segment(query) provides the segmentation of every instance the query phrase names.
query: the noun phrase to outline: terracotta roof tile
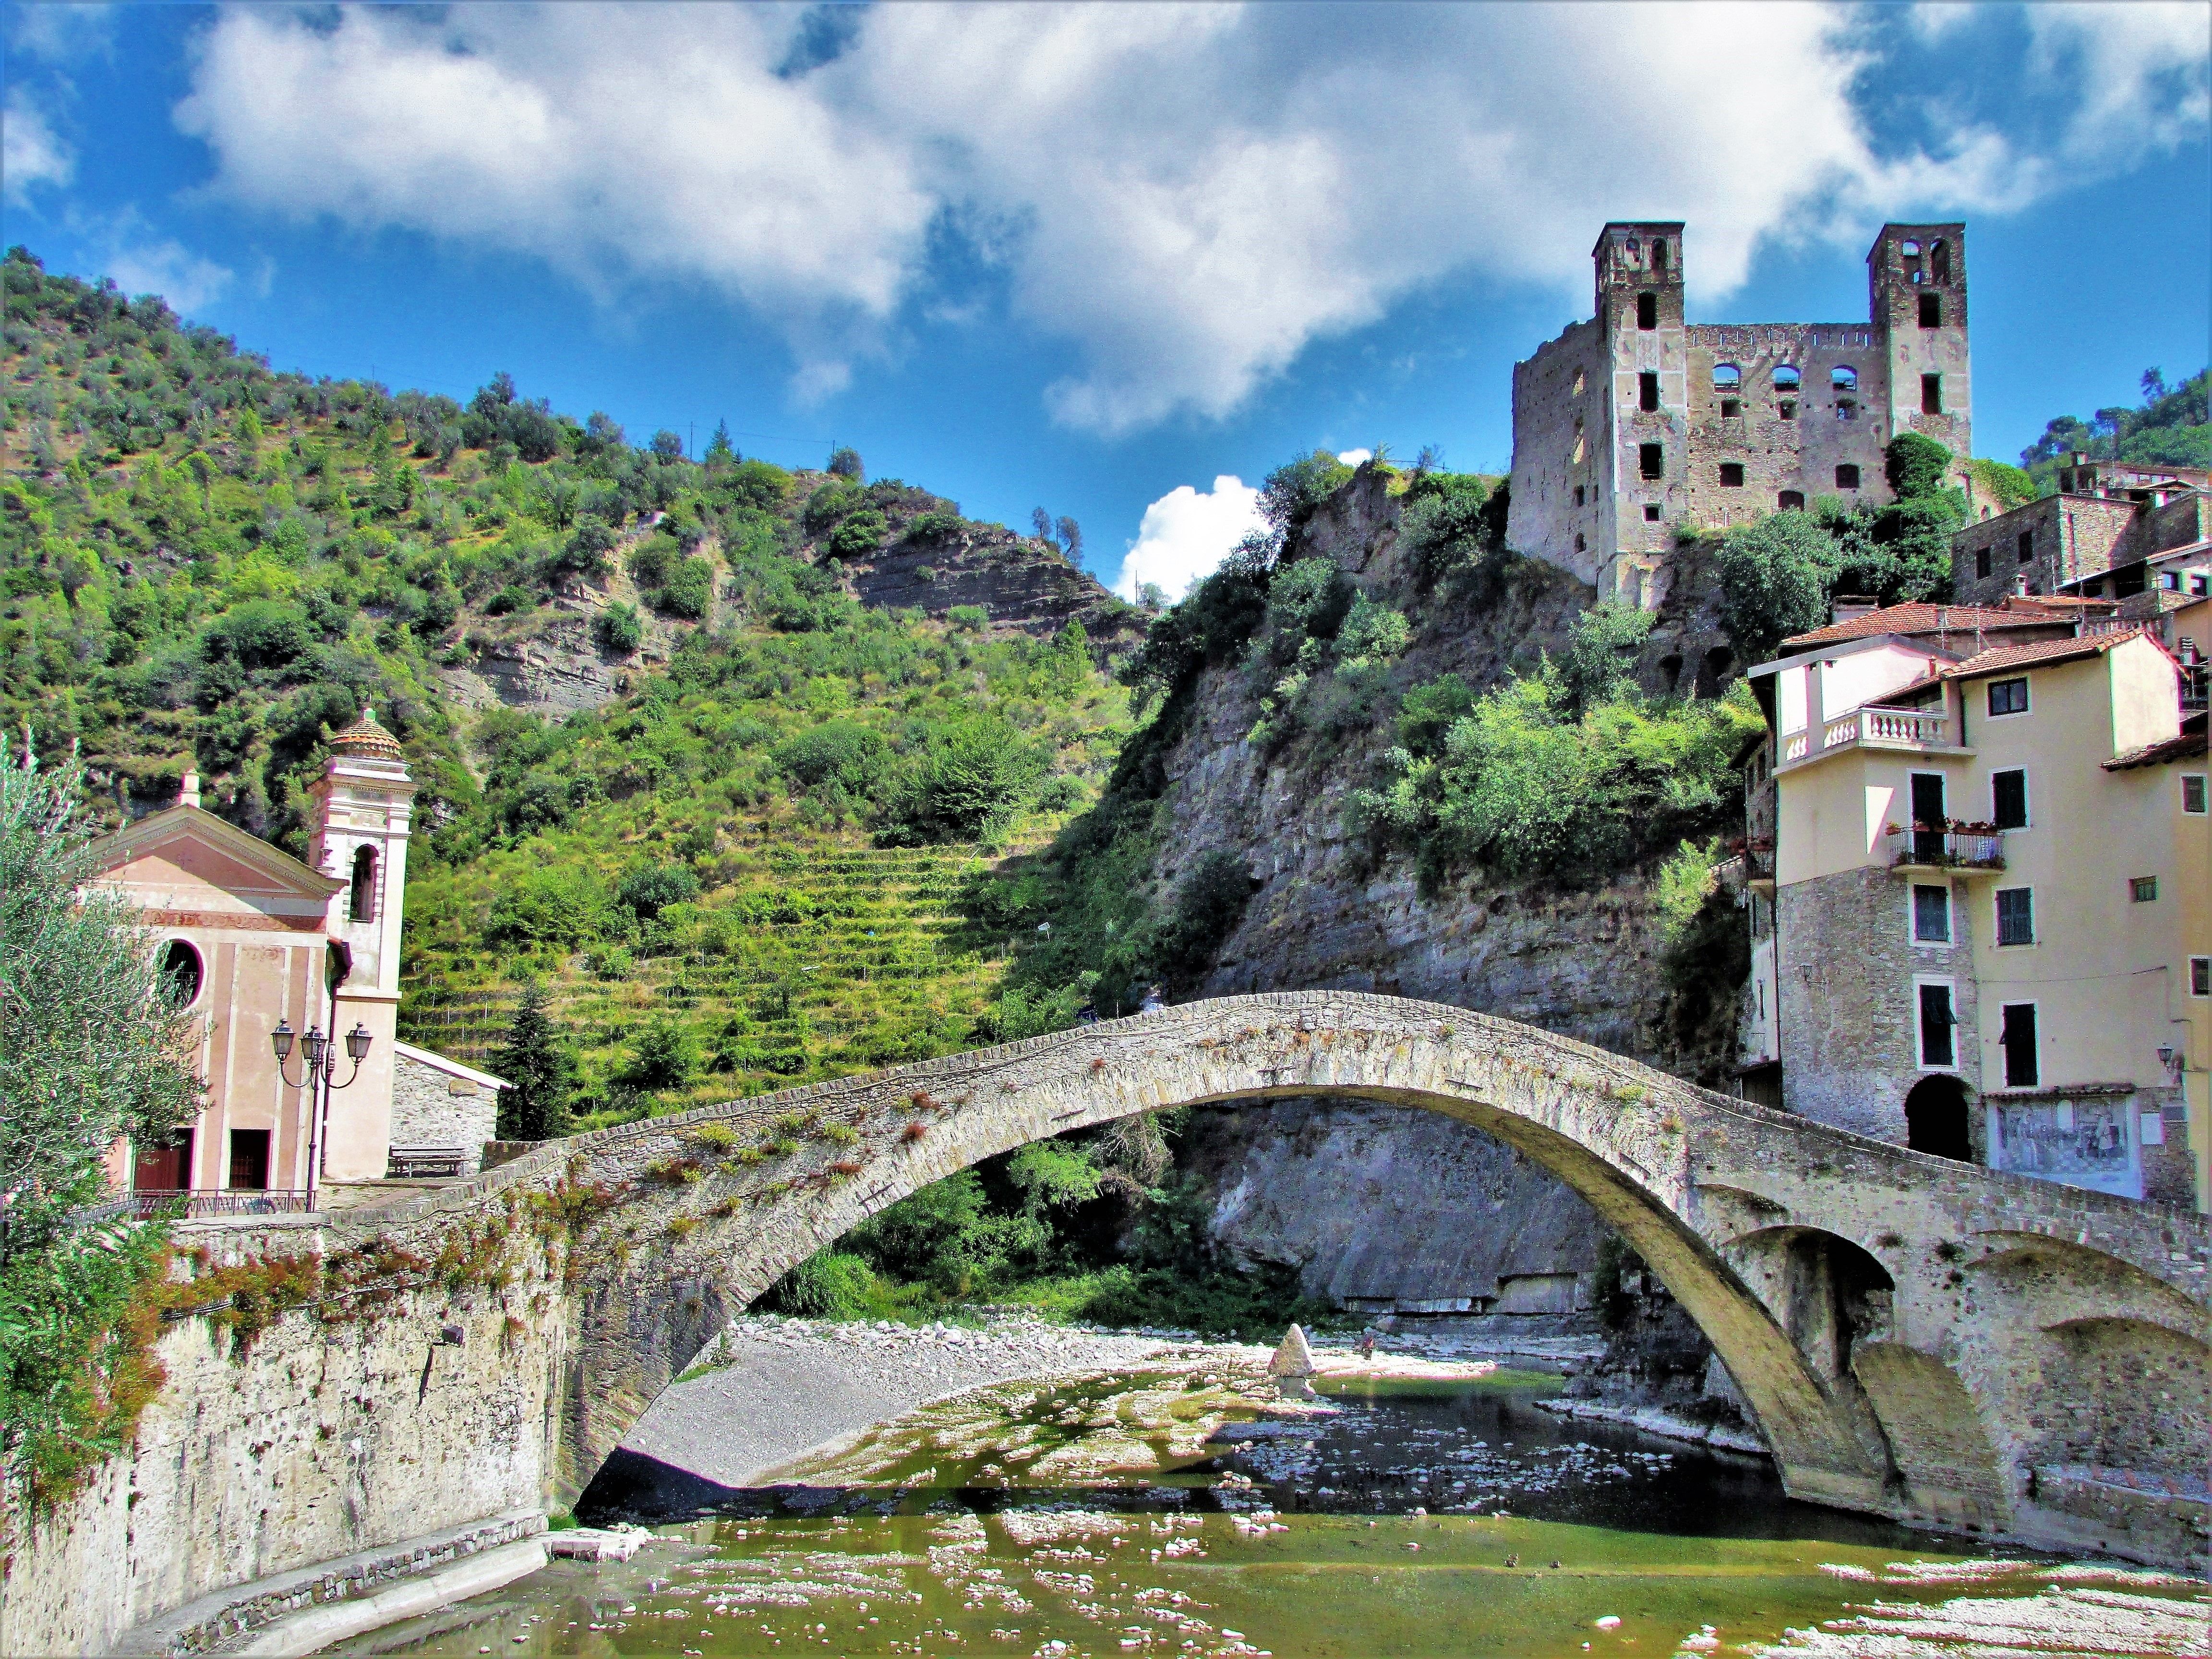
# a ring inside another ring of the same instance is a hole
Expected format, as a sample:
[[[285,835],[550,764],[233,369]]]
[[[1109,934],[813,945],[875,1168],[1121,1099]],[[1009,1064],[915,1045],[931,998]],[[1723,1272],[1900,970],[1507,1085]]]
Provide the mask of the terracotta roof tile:
[[[1971,634],[1978,630],[2050,626],[2071,620],[2070,606],[2040,614],[2014,608],[1912,603],[1881,608],[1780,641],[1784,650],[1887,635]]]

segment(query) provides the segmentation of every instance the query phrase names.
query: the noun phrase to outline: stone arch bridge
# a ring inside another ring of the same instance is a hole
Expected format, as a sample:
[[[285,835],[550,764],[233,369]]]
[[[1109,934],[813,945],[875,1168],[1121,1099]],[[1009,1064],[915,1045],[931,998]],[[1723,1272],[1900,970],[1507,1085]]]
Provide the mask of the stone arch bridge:
[[[783,1272],[881,1207],[975,1161],[1042,1137],[1164,1107],[1328,1093],[1430,1109],[1456,1117],[1516,1147],[1583,1197],[1631,1243],[1711,1340],[1753,1414],[1793,1496],[1916,1522],[2176,1563],[2204,1555],[2203,1469],[2212,1462],[2211,1231],[2203,1218],[1939,1159],[1701,1090],[1601,1049],[1456,1008],[1358,994],[1316,991],[1217,1000],[575,1137],[423,1200],[339,1217],[312,1237],[222,1235],[222,1260],[319,1249],[328,1261],[416,1264],[403,1289],[370,1272],[263,1333],[242,1358],[198,1319],[164,1343],[171,1381],[142,1425],[138,1449],[80,1501],[74,1544],[46,1534],[18,1559],[13,1595],[103,1540],[130,1564],[116,1631],[213,1589],[491,1516],[572,1500],[646,1407],[720,1327]],[[348,1297],[376,1303],[372,1316],[329,1321]],[[162,1517],[188,1538],[156,1547]]]

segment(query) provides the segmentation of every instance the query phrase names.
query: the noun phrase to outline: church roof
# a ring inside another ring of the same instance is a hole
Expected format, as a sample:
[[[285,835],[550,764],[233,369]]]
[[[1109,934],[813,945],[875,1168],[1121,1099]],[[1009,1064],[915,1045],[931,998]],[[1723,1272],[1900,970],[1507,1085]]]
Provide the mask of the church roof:
[[[392,761],[403,760],[404,750],[398,738],[376,721],[373,708],[365,708],[360,719],[335,735],[331,740],[332,753],[338,755]]]

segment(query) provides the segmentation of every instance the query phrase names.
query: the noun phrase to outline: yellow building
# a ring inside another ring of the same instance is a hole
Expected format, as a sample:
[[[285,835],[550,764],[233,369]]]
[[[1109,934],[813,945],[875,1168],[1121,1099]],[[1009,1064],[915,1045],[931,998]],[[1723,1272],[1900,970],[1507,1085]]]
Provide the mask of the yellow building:
[[[1784,644],[1789,654],[1751,672],[1771,724],[1768,744],[1749,768],[1752,822],[1771,851],[1751,860],[1753,975],[1741,1031],[1747,1090],[1818,1119],[1931,1152],[2113,1194],[2203,1206],[2212,1196],[2205,1068],[2212,1050],[2212,859],[2202,714],[2184,732],[2179,665],[2148,630],[2074,622],[2033,603],[1993,612],[1918,606],[1875,611]]]

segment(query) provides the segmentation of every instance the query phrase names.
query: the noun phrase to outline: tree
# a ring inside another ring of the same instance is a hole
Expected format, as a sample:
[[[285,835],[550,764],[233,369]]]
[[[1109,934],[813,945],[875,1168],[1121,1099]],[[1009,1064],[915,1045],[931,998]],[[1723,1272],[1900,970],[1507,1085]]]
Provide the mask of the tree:
[[[132,1301],[167,1269],[167,1226],[83,1222],[78,1212],[106,1194],[106,1155],[121,1138],[140,1147],[162,1145],[200,1109],[199,1084],[187,1066],[194,1022],[181,1012],[131,907],[118,895],[79,890],[94,872],[86,853],[94,829],[76,805],[83,780],[76,763],[42,774],[27,744],[20,760],[0,759],[0,1468],[37,1510],[64,1494],[96,1461],[127,1445],[139,1407],[161,1380],[144,1340],[129,1323]]]
[[[636,609],[625,602],[617,601],[610,605],[595,618],[593,629],[596,641],[602,651],[611,655],[627,656],[637,649],[643,638],[643,623]]]
[[[1052,540],[1052,515],[1042,505],[1032,508],[1031,522],[1036,538],[1042,542]]]
[[[514,403],[517,396],[515,384],[510,374],[503,370],[496,373],[489,383],[477,391],[470,405],[471,412],[495,420],[507,407]]]
[[[568,1130],[568,1099],[574,1082],[574,1060],[556,1024],[547,1012],[548,998],[544,988],[534,982],[526,987],[503,1044],[489,1057],[489,1067],[511,1085],[500,1095],[496,1133],[502,1140],[540,1140],[559,1137]]]
[[[855,483],[865,483],[866,473],[861,457],[857,451],[848,447],[834,447],[826,469],[833,476],[851,480]]]
[[[726,419],[719,420],[703,458],[705,464],[710,467],[737,465],[740,458],[732,443]]]
[[[1896,438],[1885,449],[1885,477],[1899,500],[1915,500],[1930,496],[1942,489],[1952,458],[1949,449],[1918,433],[1907,432]]]
[[[1576,619],[1562,665],[1562,678],[1578,706],[1586,708],[1618,699],[1632,687],[1635,653],[1643,645],[1656,620],[1654,614],[1616,600],[1606,600],[1589,609]]]
[[[1082,538],[1079,524],[1072,516],[1062,515],[1057,520],[1055,528],[1059,543],[1070,562],[1079,562],[1082,544]]]
[[[659,459],[665,462],[684,459],[685,443],[683,435],[667,428],[662,428],[654,434],[650,445],[651,453]]]
[[[1749,664],[1765,661],[1780,640],[1826,624],[1830,586],[1843,564],[1841,551],[1834,537],[1808,513],[1792,510],[1776,513],[1728,533],[1716,559],[1723,621],[1741,659]]]
[[[699,1060],[697,1046],[689,1030],[673,1018],[664,1017],[647,1025],[639,1035],[633,1047],[633,1060],[628,1073],[629,1079],[643,1089],[681,1088],[696,1073]]]

